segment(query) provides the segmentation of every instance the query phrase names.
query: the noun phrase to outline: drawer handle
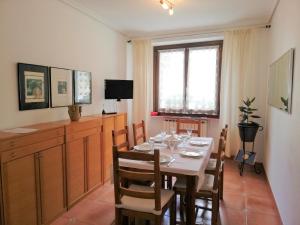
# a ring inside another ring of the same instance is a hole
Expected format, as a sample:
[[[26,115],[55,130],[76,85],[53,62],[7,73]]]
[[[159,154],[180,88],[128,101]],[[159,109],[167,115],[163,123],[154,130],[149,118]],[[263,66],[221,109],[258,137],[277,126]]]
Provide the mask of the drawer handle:
[[[13,153],[10,153],[10,157],[16,157],[16,153],[15,152],[11,152]]]

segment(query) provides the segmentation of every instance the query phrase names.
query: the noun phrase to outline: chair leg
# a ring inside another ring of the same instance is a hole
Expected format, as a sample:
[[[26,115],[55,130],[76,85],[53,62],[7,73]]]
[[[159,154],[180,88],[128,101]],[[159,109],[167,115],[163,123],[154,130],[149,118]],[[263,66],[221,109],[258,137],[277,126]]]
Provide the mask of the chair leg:
[[[167,189],[172,190],[172,176],[166,176],[167,178]]]
[[[115,225],[122,225],[122,219],[121,210],[119,208],[115,208]]]
[[[215,193],[214,195],[213,193],[212,200],[212,212],[211,225],[217,225],[218,220],[219,208],[219,193]]]
[[[153,224],[157,225],[161,225],[162,221],[162,216],[160,215],[158,216],[156,216],[155,219],[155,223]]]
[[[183,194],[179,194],[180,196],[180,220],[182,224],[185,220],[184,217],[185,208],[184,210],[184,195]]]
[[[135,218],[133,217],[129,217],[129,225],[131,225],[135,224]]]
[[[170,208],[170,225],[175,225],[176,223],[176,195],[174,195]]]
[[[223,200],[223,193],[224,179],[224,163],[222,166],[222,170],[220,176],[220,185],[219,183],[220,187],[219,189],[220,193],[220,199]]]

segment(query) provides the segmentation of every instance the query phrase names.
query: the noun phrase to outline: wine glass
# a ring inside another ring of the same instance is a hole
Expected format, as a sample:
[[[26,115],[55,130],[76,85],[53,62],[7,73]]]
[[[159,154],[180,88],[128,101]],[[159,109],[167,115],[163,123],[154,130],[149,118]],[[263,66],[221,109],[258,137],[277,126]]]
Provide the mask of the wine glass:
[[[154,137],[150,137],[148,141],[148,142],[150,146],[150,150],[153,151],[154,151],[154,147],[155,139]]]
[[[192,133],[192,129],[191,128],[187,128],[186,131],[189,139],[191,137]]]
[[[173,138],[170,138],[168,141],[168,146],[171,152],[172,160],[174,157],[174,151],[176,146],[178,142],[178,140]]]
[[[175,130],[171,130],[171,135],[174,137],[176,133],[176,131]]]
[[[160,135],[162,139],[163,141],[166,136],[166,131],[162,130],[164,131],[161,131]]]

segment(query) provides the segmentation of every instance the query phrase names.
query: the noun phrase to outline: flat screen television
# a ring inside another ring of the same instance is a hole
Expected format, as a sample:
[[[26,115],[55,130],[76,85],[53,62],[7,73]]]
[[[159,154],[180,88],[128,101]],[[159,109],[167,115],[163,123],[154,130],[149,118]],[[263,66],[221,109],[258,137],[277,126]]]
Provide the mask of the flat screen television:
[[[133,97],[133,80],[114,80],[106,79],[105,82],[105,99],[115,99],[119,100],[124,99],[132,99]]]

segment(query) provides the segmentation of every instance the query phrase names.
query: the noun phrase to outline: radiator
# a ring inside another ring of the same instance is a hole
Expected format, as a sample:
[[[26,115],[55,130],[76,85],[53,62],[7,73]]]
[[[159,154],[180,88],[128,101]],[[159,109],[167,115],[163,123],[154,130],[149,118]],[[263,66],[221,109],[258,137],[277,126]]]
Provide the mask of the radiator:
[[[176,119],[172,119],[166,118],[163,122],[163,128],[167,133],[171,133],[171,131],[176,131]],[[202,137],[206,137],[207,135],[208,124],[208,120],[204,119],[201,119],[201,135]],[[196,129],[196,125],[189,124],[185,124],[182,128],[187,129],[187,128]]]

